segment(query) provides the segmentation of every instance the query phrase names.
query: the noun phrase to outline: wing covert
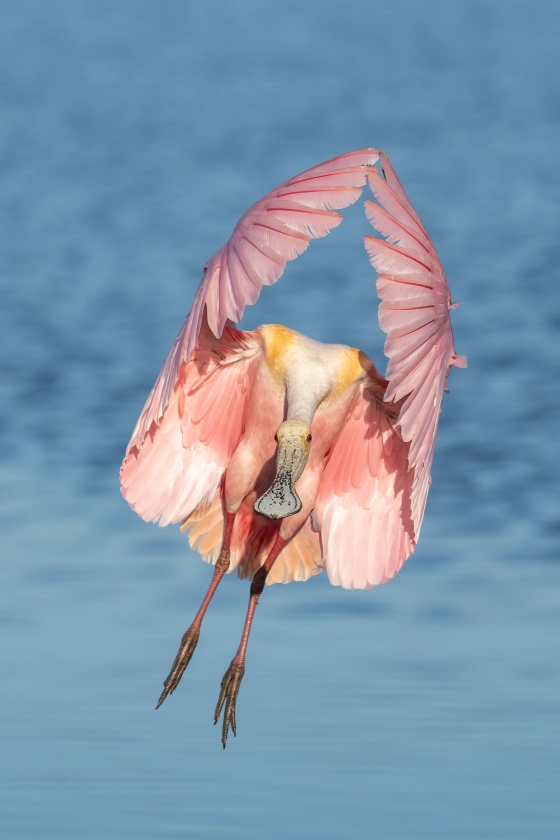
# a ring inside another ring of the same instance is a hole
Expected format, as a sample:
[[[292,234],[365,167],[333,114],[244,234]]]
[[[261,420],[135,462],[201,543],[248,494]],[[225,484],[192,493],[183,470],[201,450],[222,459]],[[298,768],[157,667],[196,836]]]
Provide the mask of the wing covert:
[[[413,474],[408,468],[408,444],[403,441],[395,423],[397,411],[383,403],[379,382],[370,377],[358,389],[346,422],[331,452],[323,473],[314,516],[316,526],[320,529],[323,551],[330,582],[348,589],[367,589],[386,581],[397,573],[414,548],[414,528],[410,507],[410,496]]]
[[[255,334],[242,332],[227,324],[221,339],[216,339],[204,323],[200,338],[200,345],[182,365],[173,391],[159,424],[153,421],[142,442],[130,444],[121,468],[121,492],[131,507],[146,521],[157,521],[161,526],[182,521],[198,506],[213,498],[231,456],[241,437],[246,399],[251,389],[262,346]]]

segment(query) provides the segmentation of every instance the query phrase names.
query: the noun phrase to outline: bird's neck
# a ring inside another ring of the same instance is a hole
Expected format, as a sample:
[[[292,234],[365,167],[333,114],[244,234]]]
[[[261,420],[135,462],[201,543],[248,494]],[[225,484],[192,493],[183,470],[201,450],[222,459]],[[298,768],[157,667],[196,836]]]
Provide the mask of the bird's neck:
[[[263,325],[260,329],[264,347],[266,363],[273,383],[279,395],[283,393],[287,404],[286,419],[302,420],[310,426],[316,411],[323,401],[332,401],[337,399],[359,380],[375,372],[375,367],[366,355],[356,349],[343,345],[331,345],[318,342],[281,325]]]
[[[286,378],[287,420],[300,420],[311,426],[313,418],[318,407],[329,392],[329,385],[321,381],[317,381],[316,371],[310,371],[305,368],[292,368]]]

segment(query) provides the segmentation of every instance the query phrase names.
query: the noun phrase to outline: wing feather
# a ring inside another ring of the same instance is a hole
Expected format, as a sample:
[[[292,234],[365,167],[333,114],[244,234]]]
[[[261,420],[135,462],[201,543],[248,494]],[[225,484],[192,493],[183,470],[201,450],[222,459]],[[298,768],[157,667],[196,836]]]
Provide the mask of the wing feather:
[[[395,244],[400,244],[401,246],[423,251],[428,254],[428,248],[425,237],[412,229],[411,227],[403,222],[399,222],[385,210],[380,206],[371,201],[367,200],[364,203],[366,216],[374,228],[387,238],[390,243]]]
[[[391,188],[385,179],[380,176],[378,172],[368,175],[368,181],[371,191],[382,207],[390,216],[394,217],[397,224],[401,224],[411,229],[414,233],[425,245],[429,250],[430,242],[429,237],[426,231],[415,212]]]
[[[320,238],[325,236],[342,222],[344,217],[340,214],[329,210],[305,206],[298,202],[278,199],[275,203],[265,209],[266,217],[278,219],[289,229],[313,238]]]

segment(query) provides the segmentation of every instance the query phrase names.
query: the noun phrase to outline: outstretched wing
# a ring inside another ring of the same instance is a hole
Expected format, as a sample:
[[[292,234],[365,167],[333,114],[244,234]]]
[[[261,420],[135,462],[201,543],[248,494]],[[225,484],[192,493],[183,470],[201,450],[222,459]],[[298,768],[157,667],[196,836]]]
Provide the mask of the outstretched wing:
[[[379,324],[387,336],[384,349],[389,361],[386,373],[389,384],[384,398],[386,402],[398,403],[404,400],[398,415],[398,424],[404,441],[409,442],[408,467],[414,475],[411,497],[411,507],[416,542],[419,536],[426,503],[442,398],[451,366],[466,367],[466,357],[455,354],[450,312],[458,304],[453,304],[446,276],[433,243],[405,193],[385,153],[380,152],[380,162],[385,179],[375,172],[368,174],[369,184],[379,205],[366,201],[366,215],[374,227],[386,237],[387,242],[371,236],[363,237],[372,265],[378,273],[377,292],[382,301],[379,308]]]
[[[343,220],[343,216],[335,211],[348,206],[359,198],[371,167],[379,158],[379,150],[365,149],[337,157],[296,176],[273,190],[253,205],[238,222],[229,241],[215,253],[206,266],[193,306],[171,349],[144,408],[129,445],[129,449],[140,446],[153,423],[158,424],[172,396],[181,367],[197,344],[204,313],[211,331],[219,339],[227,319],[238,323],[247,304],[255,304],[263,285],[273,285],[282,274],[286,264],[305,251],[312,239],[325,236]]]
[[[331,582],[347,588],[368,588],[393,577],[413,550],[418,540],[426,503],[441,403],[451,366],[466,367],[466,358],[455,354],[449,311],[453,306],[446,277],[432,241],[409,200],[384,152],[380,152],[380,172],[371,170],[367,179],[377,203],[365,201],[367,219],[387,240],[367,235],[364,239],[371,263],[378,273],[377,290],[380,298],[379,323],[387,335],[385,350],[389,362],[386,374],[388,381],[382,404],[367,384],[358,392],[350,415],[325,468],[315,514],[321,533],[324,557]]]
[[[229,325],[225,327],[221,339],[217,339],[204,322],[200,335],[199,346],[181,366],[173,392],[159,425],[153,422],[141,441],[136,433],[143,420],[141,416],[131,442],[121,468],[121,492],[132,508],[147,521],[157,521],[162,526],[184,520],[196,507],[212,500],[231,456],[241,439],[246,398],[252,387],[262,346],[257,334],[242,332]]]

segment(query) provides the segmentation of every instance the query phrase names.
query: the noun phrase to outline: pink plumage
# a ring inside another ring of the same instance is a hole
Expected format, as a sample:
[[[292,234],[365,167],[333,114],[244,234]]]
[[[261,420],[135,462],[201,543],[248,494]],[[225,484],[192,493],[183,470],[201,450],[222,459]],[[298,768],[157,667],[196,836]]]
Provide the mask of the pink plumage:
[[[237,569],[241,576],[254,578],[248,618],[239,652],[225,678],[237,686],[232,697],[227,694],[223,741],[230,725],[235,729],[235,700],[253,611],[264,582],[303,580],[326,567],[331,583],[348,588],[369,588],[393,577],[416,546],[425,509],[441,403],[451,366],[465,367],[466,358],[455,354],[450,318],[451,298],[446,277],[434,246],[383,151],[365,149],[337,157],[286,181],[254,204],[237,223],[229,241],[208,261],[192,308],[168,356],[134,430],[121,470],[122,494],[142,518],[164,525],[180,521],[203,558],[216,564],[214,578],[200,612],[184,639],[160,701],[175,688],[193,651],[204,612],[223,573]],[[288,263],[306,250],[311,240],[325,236],[344,219],[338,211],[357,201],[367,185],[376,201],[365,200],[365,215],[380,236],[364,235],[365,248],[378,275],[379,323],[386,335],[385,352],[389,360],[385,380],[365,354],[348,347],[318,344],[284,327],[266,325],[248,334],[235,328],[247,305],[256,302],[262,287],[277,282]]]

